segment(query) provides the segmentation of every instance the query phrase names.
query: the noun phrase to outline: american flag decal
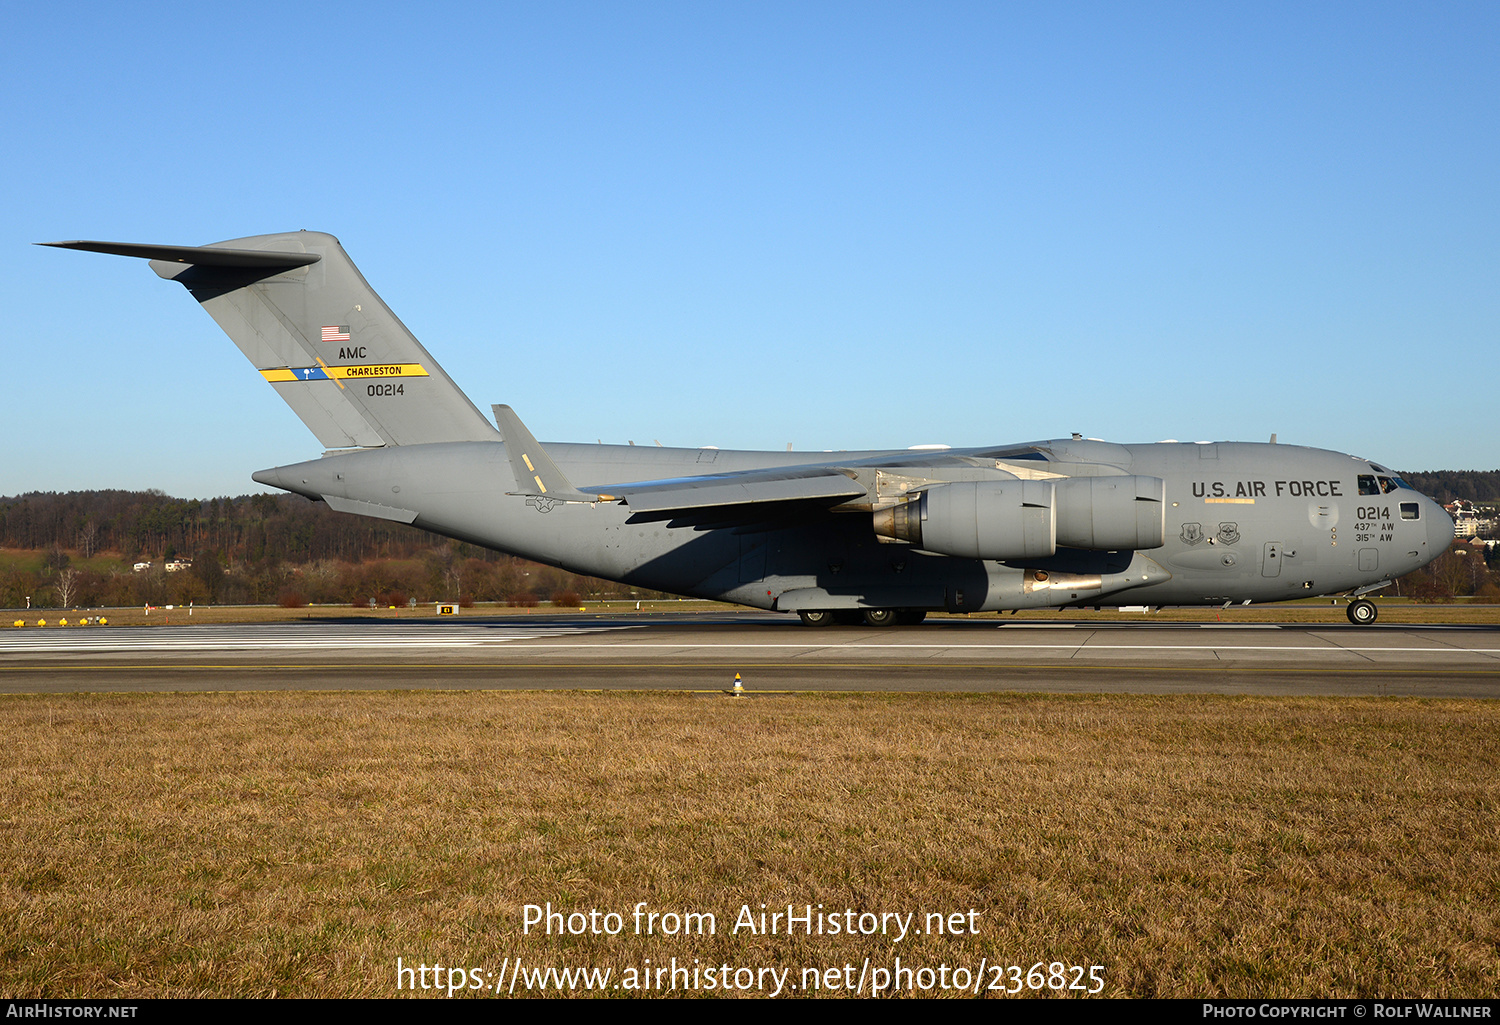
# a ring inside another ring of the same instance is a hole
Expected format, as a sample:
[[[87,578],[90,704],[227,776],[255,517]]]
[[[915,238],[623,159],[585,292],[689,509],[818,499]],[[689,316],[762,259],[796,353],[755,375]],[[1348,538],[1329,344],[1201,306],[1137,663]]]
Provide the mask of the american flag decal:
[[[350,340],[349,326],[345,325],[339,326],[323,326],[321,329],[321,341],[326,342],[341,342]]]

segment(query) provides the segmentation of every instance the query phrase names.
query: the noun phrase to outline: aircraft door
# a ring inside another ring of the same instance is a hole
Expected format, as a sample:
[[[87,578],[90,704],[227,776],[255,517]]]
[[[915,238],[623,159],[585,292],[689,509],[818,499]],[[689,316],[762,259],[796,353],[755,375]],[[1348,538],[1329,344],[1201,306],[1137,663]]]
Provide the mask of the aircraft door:
[[[1264,547],[1262,573],[1263,577],[1277,577],[1280,573],[1282,558],[1282,543],[1274,541],[1265,543]]]
[[[1360,572],[1367,573],[1377,571],[1379,550],[1372,548],[1361,548],[1358,553],[1358,567]]]

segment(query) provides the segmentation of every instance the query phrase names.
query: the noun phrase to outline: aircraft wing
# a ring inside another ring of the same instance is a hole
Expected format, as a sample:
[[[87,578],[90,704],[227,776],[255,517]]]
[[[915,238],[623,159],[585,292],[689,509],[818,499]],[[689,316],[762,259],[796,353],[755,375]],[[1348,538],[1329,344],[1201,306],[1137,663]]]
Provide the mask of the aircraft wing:
[[[632,510],[632,521],[672,519],[674,525],[725,526],[778,520],[812,511],[819,512],[853,498],[866,496],[868,490],[850,475],[830,466],[796,466],[575,488],[509,406],[499,403],[492,407],[498,429],[505,440],[517,483],[516,493],[568,502],[620,502]]]
[[[1030,460],[1042,455],[1033,445],[998,453],[971,454],[952,450],[869,454],[848,465],[825,464],[793,465],[578,487],[571,482],[507,404],[493,405],[496,426],[504,439],[516,482],[514,494],[574,503],[618,502],[630,510],[630,523],[668,521],[668,527],[692,527],[699,530],[735,528],[736,532],[752,532],[820,518],[839,506],[868,511],[877,503],[903,502],[912,491],[929,484],[978,479],[1057,478],[1065,475],[1000,459]]]
[[[634,521],[668,519],[701,523],[715,522],[728,523],[771,519],[811,506],[824,509],[867,495],[867,488],[834,466],[780,468],[579,488],[606,501],[619,501],[632,510]]]
[[[818,503],[826,508],[871,495],[869,481],[884,476],[903,491],[928,483],[967,478],[946,476],[950,471],[978,471],[988,478],[1059,478],[1067,475],[1039,470],[1026,462],[1015,464],[1001,461],[995,453],[973,454],[947,451],[884,453],[845,465],[828,464],[779,467],[579,488],[581,492],[599,496],[600,501],[621,501],[642,517],[662,518],[659,514],[739,507],[774,506],[779,503]],[[1037,457],[1034,446],[998,454],[1026,461]],[[943,470],[934,478],[922,471]]]

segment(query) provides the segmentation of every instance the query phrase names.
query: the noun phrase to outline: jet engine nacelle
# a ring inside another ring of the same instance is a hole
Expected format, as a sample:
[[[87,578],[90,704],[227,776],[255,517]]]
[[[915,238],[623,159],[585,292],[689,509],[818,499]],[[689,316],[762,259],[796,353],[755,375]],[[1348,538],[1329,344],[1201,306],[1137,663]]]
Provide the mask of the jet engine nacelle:
[[[1054,554],[1058,546],[1105,550],[1136,550],[1162,547],[1165,535],[1165,483],[1160,478],[1136,476],[1037,480],[955,482],[931,487],[907,503],[874,512],[874,529],[878,535],[910,543],[927,551],[958,557],[1003,561],[1045,558]]]
[[[1160,478],[1147,476],[1072,477],[1053,482],[1057,512],[1057,544],[1067,547],[1104,550],[1142,550],[1162,547],[1165,541],[1165,482]]]
[[[905,504],[876,511],[874,521],[876,534],[908,542],[925,550],[945,555],[992,560],[1044,558],[1054,553],[1058,542],[1054,487],[1050,481],[1011,480],[956,482],[932,487]]]

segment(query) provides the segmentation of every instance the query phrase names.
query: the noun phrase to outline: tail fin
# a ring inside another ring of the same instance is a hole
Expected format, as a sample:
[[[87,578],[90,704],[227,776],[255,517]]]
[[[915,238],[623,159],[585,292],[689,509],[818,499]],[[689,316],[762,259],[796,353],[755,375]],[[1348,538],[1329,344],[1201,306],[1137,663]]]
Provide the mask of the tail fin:
[[[235,239],[199,248],[82,241],[46,243],[53,246],[148,258],[157,275],[183,283],[327,449],[455,441],[498,440],[498,433],[376,294],[332,235],[305,231]]]

